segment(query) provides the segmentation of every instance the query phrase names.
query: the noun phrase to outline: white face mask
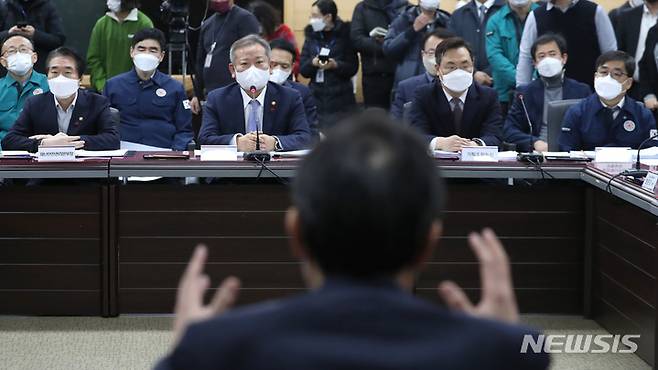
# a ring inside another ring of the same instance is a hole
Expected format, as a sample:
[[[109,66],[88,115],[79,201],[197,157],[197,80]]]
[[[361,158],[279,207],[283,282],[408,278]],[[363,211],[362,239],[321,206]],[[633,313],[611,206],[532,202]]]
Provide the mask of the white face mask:
[[[107,2],[106,4],[109,10],[114,13],[118,13],[121,9],[121,0],[107,0]]]
[[[310,18],[309,23],[311,26],[314,32],[319,32],[323,30],[326,26],[326,24],[322,18]]]
[[[423,58],[423,63],[424,67],[429,74],[433,76],[436,76],[436,60],[434,56],[431,57],[425,56]]]
[[[596,92],[599,97],[606,100],[611,100],[619,96],[622,92],[622,84],[617,81],[608,74],[606,77],[596,77],[594,83]]]
[[[25,53],[16,53],[7,57],[7,70],[16,75],[20,76],[24,76],[31,70],[33,66],[32,59],[32,55]]]
[[[160,63],[160,59],[151,54],[145,53],[136,54],[133,58],[133,63],[137,69],[145,72],[149,72],[153,71],[157,68]]]
[[[537,70],[540,76],[544,77],[549,78],[553,77],[559,74],[563,69],[563,65],[562,60],[556,58],[550,57],[546,57],[540,61],[537,65]]]
[[[270,81],[276,83],[280,85],[284,83],[288,78],[290,76],[291,72],[290,70],[286,70],[277,67],[272,70],[272,73],[269,78]]]
[[[270,72],[268,68],[264,70],[259,68],[255,66],[251,66],[250,68],[244,71],[240,72],[236,72],[236,80],[241,87],[246,91],[250,91],[253,86],[256,90],[260,90],[264,88],[269,80],[270,76]]]
[[[465,91],[472,85],[473,81],[473,74],[461,69],[457,69],[447,74],[443,75],[442,80],[443,85],[448,89],[455,92],[460,93]]]
[[[68,78],[61,75],[57,77],[48,80],[49,88],[54,95],[59,98],[66,98],[71,96],[75,94],[79,88],[79,80],[75,79]]]
[[[419,0],[419,4],[421,8],[426,10],[433,11],[439,8],[440,2],[439,0]]]
[[[530,3],[530,0],[509,0],[509,4],[512,6],[517,7],[517,8],[524,7]]]

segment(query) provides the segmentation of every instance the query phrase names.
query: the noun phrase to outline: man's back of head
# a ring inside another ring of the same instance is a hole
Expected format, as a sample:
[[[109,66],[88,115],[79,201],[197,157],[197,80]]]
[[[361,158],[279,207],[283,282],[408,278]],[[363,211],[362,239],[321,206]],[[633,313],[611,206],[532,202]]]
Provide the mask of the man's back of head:
[[[307,157],[298,172],[292,191],[293,205],[299,212],[301,242],[324,275],[341,275],[361,278],[378,277],[392,277],[401,270],[417,263],[428,242],[429,231],[433,222],[438,222],[443,206],[443,184],[421,138],[412,130],[392,122],[381,112],[371,111],[351,118],[336,129]]]

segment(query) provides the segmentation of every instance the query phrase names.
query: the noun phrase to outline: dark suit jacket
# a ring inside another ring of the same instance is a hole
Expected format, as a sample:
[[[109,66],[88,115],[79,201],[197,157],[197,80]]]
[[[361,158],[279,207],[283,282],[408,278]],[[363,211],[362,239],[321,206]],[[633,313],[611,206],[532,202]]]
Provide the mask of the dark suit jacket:
[[[638,6],[638,7],[622,10],[618,16],[623,17],[623,21],[618,21],[615,25],[615,30],[618,46],[618,50],[624,51],[634,57],[636,53],[640,30],[644,7],[645,6]]]
[[[85,143],[84,150],[111,150],[120,148],[120,135],[111,116],[108,99],[104,96],[80,89],[66,135],[79,136]],[[28,137],[39,134],[48,134],[55,135],[59,132],[57,114],[54,97],[51,91],[43,94],[30,97],[26,102],[23,110],[14,125],[2,141],[2,148],[6,150],[25,150],[33,152],[38,151],[38,141]]]
[[[400,120],[404,118],[405,105],[411,102],[418,87],[429,83],[434,80],[433,76],[431,81],[428,77],[429,75],[426,73],[411,77],[400,82],[397,86],[392,104],[391,103],[390,113],[393,118]]]
[[[480,138],[488,145],[496,146],[500,145],[502,136],[502,119],[501,108],[495,90],[475,83],[469,88],[465,103],[459,132],[455,129],[452,110],[441,85],[437,80],[437,83],[424,85],[417,88],[410,111],[410,123],[426,136],[428,143],[436,136],[445,137],[456,135],[469,139]]]
[[[269,82],[267,88],[263,110],[263,133],[278,137],[284,150],[298,150],[307,147],[310,143],[310,131],[304,110],[304,106],[300,95],[296,90],[288,88]],[[208,95],[207,102],[204,108],[202,125],[199,134],[199,140],[200,144],[228,145],[234,135],[238,133],[245,134],[245,120],[242,96],[240,90],[241,88],[236,82],[228,86],[214,90]]]
[[[295,89],[299,93],[302,98],[303,103],[307,120],[309,124],[310,133],[313,140],[319,139],[319,126],[317,111],[317,105],[314,97],[310,89],[305,85],[298,82],[287,80],[281,85],[283,86]]]
[[[639,63],[640,73],[641,77],[639,87],[638,100],[643,101],[646,96],[651,94],[658,95],[658,68],[657,64],[658,48],[658,24],[651,27],[648,32],[646,40],[644,53]]]
[[[288,370],[347,370],[396,369],[433,370],[440,369],[461,370],[546,369],[550,361],[547,354],[519,354],[524,334],[536,334],[531,329],[472,318],[440,308],[404,292],[387,282],[370,283],[331,279],[319,290],[290,299],[237,309],[210,320],[190,326],[176,349],[155,368],[159,370],[173,369]]]
[[[526,151],[534,150],[530,146],[531,139],[529,133],[529,127],[526,116],[518,95],[522,94],[528,111],[529,116],[533,126],[532,143],[538,140],[543,119],[544,105],[544,97],[545,85],[541,79],[537,79],[526,85],[520,86],[517,90],[517,95],[508,113],[504,126],[504,140],[509,143],[513,143],[517,145],[517,150]],[[563,89],[562,94],[564,100],[573,99],[580,99],[589,97],[592,92],[589,85],[565,77],[563,84]]]

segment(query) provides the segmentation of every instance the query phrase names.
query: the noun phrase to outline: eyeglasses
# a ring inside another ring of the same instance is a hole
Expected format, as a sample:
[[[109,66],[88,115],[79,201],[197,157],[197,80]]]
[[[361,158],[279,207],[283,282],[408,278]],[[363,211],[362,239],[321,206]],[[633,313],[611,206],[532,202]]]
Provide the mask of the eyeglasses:
[[[31,53],[34,51],[33,50],[27,47],[21,47],[17,49],[15,48],[10,48],[6,50],[3,54],[3,55],[10,56],[19,53],[26,54]]]
[[[607,77],[605,76],[610,75],[615,79],[620,79],[626,76],[628,76],[628,74],[619,70],[615,70],[611,71],[604,67],[600,67],[596,72],[598,76],[603,77]]]

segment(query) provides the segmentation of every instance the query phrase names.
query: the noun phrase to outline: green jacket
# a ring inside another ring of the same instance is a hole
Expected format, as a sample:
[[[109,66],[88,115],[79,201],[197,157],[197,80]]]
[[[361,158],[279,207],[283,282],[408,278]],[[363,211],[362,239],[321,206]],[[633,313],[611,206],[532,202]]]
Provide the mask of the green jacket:
[[[26,100],[33,95],[38,95],[43,93],[49,91],[47,76],[43,74],[33,71],[31,76],[24,86],[19,96],[16,86],[19,83],[8,73],[4,78],[0,79],[0,141],[5,136],[14,124],[19,115],[22,111]]]
[[[97,21],[92,31],[87,55],[87,59],[92,87],[99,91],[103,90],[106,80],[117,75],[129,71],[134,67],[130,55],[130,49],[133,35],[142,29],[154,27],[152,21],[144,14],[136,9],[134,9],[122,23],[118,22],[110,12]]]
[[[505,5],[488,20],[486,28],[486,51],[492,71],[492,77],[494,81],[494,87],[497,92],[501,102],[508,103],[510,100],[509,93],[515,89],[516,77],[516,67],[518,62],[520,39],[517,35],[521,34],[523,30],[523,24],[517,34],[517,25],[516,14],[510,9],[509,5]],[[534,2],[531,7],[531,11],[538,7]]]

